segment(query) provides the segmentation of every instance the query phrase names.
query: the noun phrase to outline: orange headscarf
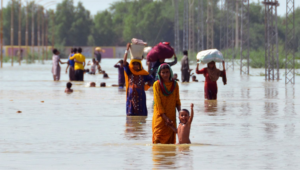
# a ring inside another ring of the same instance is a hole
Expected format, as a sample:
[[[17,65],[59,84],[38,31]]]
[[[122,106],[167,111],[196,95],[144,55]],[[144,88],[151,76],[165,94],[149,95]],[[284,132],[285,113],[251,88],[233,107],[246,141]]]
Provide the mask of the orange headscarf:
[[[132,74],[137,75],[149,75],[149,73],[143,69],[142,65],[141,60],[136,59],[132,59],[129,64],[129,68]],[[134,62],[138,62],[140,64],[141,68],[141,70],[139,71],[135,71],[133,68],[133,64]],[[126,96],[127,94],[127,93],[129,85],[129,78],[125,70],[125,74],[123,75],[125,75],[126,91]],[[145,85],[144,88],[145,92],[146,91],[151,87],[149,85]]]

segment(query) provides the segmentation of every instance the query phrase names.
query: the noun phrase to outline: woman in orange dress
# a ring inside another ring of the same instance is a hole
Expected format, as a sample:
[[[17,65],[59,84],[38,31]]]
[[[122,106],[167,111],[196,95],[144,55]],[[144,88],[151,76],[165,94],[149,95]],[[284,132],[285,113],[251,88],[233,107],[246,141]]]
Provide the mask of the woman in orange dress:
[[[171,68],[168,64],[164,63],[159,68],[157,73],[158,75],[158,80],[154,83],[153,87],[154,97],[154,109],[152,125],[152,130],[153,134],[152,141],[155,144],[159,143],[164,144],[176,144],[176,131],[173,129],[176,129],[176,108],[179,112],[181,109],[181,105],[179,93],[179,87],[177,83],[173,78],[173,73]]]

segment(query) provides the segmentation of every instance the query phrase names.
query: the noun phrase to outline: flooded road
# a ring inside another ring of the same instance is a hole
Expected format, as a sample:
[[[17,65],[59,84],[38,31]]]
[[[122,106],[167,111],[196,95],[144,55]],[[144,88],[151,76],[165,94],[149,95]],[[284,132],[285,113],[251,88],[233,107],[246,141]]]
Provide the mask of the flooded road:
[[[280,70],[283,81],[265,82],[263,76],[258,76],[265,71],[261,69],[251,69],[251,76],[240,76],[239,70],[228,71],[228,85],[223,86],[220,79],[218,83],[219,88],[218,101],[204,101],[204,79],[203,75],[197,75],[198,83],[180,84],[180,96],[183,108],[190,109],[190,102],[195,104],[195,114],[191,129],[191,145],[152,145],[152,107],[153,95],[151,90],[146,92],[149,117],[126,117],[125,106],[125,91],[114,87],[99,88],[100,83],[105,81],[107,85],[117,84],[117,69],[112,67],[118,60],[112,59],[102,61],[101,67],[109,74],[110,79],[103,79],[101,75],[85,75],[85,83],[73,82],[74,94],[65,94],[64,90],[69,76],[64,73],[66,66],[62,65],[61,82],[52,82],[51,61],[44,65],[40,64],[16,66],[12,68],[6,62],[0,72],[0,169],[90,169],[228,169],[232,170],[249,169],[300,169],[300,117],[299,113],[300,107],[300,78],[296,77],[296,85],[284,85],[284,70]],[[90,88],[85,85],[91,81],[96,82],[97,88]],[[178,64],[172,68],[180,76],[180,65]]]

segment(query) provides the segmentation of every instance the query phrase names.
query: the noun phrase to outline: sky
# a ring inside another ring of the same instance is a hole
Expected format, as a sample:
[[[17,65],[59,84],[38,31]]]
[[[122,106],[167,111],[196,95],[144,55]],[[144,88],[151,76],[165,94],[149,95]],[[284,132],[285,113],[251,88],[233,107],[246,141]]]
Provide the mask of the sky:
[[[121,1],[119,0],[73,0],[75,4],[75,5],[80,1],[82,2],[86,9],[87,9],[92,13],[90,14],[95,15],[98,11],[102,11],[108,8],[109,8],[110,4],[117,1]],[[278,0],[280,4],[280,5],[278,8],[278,15],[282,15],[281,16],[285,15],[286,9],[286,0]],[[54,1],[58,3],[62,2],[62,0],[37,0],[35,1],[42,5],[49,3],[48,2]],[[295,7],[300,7],[300,0],[295,0]],[[5,7],[10,0],[3,0],[3,1]],[[250,0],[250,2],[260,2],[264,0],[262,0]],[[55,9],[55,4],[52,5],[47,8],[53,9],[54,7]],[[22,2],[25,2],[25,0],[22,0]],[[30,1],[32,0],[27,0]]]

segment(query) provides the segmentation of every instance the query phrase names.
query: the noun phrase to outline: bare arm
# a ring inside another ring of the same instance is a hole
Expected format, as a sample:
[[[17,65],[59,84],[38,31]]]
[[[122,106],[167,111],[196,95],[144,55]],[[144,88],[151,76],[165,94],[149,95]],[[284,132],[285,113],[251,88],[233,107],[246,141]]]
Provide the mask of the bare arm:
[[[223,71],[225,71],[225,62],[223,61],[222,63],[223,67]]]
[[[193,120],[194,114],[194,110],[193,109],[194,105],[195,104],[191,103],[191,115],[189,119],[189,124],[191,124]]]
[[[124,64],[125,66],[127,63],[127,57],[128,51],[130,47],[130,43],[127,43],[127,48],[123,58]]]
[[[66,72],[67,75],[68,69],[70,65],[68,63],[65,73]]]
[[[60,60],[59,59],[60,64],[66,64],[68,62],[63,62]]]
[[[176,133],[177,133],[177,129],[173,126],[168,126]]]

